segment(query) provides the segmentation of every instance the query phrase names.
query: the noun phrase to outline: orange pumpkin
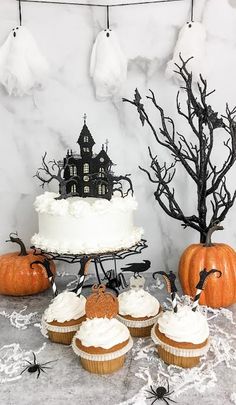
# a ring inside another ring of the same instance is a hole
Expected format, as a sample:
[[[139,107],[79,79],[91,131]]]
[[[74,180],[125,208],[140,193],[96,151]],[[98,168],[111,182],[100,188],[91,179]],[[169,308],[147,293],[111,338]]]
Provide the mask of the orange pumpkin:
[[[217,274],[213,274],[208,280],[201,294],[200,300],[200,304],[209,306],[214,308],[227,307],[236,302],[236,253],[234,249],[227,244],[211,242],[211,236],[214,231],[224,229],[220,225],[215,225],[208,232],[205,244],[192,244],[184,251],[180,259],[179,266],[179,278],[184,293],[194,298],[196,291],[195,285],[196,286],[199,280],[199,274],[202,269],[205,268],[209,270],[214,268],[222,272],[222,276],[218,279]]]
[[[20,252],[13,252],[4,254],[0,256],[0,294],[15,296],[22,296],[35,294],[43,291],[49,288],[50,284],[45,269],[39,264],[34,264],[32,269],[30,266],[33,261],[40,260],[42,261],[46,258],[41,255],[35,255],[33,250],[27,251],[24,244],[20,238],[18,238],[17,234],[10,234],[10,242],[17,243],[20,247]],[[53,274],[57,273],[56,272],[55,264],[50,260],[50,267]]]
[[[94,285],[92,288],[93,293],[87,298],[85,309],[86,314],[87,318],[112,318],[117,316],[118,310],[118,300],[114,295],[109,292],[105,292],[107,286],[103,285]]]

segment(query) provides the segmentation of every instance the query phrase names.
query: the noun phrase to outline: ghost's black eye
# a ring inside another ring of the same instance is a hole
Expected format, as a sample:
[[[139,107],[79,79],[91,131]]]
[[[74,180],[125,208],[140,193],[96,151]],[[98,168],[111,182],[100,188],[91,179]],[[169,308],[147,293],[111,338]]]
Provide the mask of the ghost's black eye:
[[[18,30],[19,28],[20,27],[15,28]]]

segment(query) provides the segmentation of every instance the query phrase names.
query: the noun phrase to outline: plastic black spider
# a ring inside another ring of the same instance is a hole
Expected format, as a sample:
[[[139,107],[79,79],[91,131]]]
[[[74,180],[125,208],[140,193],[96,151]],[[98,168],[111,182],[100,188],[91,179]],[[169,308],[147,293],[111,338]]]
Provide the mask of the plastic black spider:
[[[111,289],[115,291],[118,297],[119,294],[119,291],[117,291],[121,288],[124,288],[128,286],[128,284],[127,284],[124,276],[122,273],[116,274],[114,270],[108,270],[106,274],[106,279],[108,279],[108,282],[106,283],[106,287]]]
[[[34,352],[33,353],[33,359],[34,359],[33,363],[32,363],[27,360],[25,360],[28,364],[20,374],[23,374],[26,370],[30,373],[38,372],[37,377],[38,379],[41,372],[41,371],[45,373],[47,372],[43,369],[50,369],[53,367],[45,366],[48,364],[56,361],[58,360],[49,361],[45,363],[39,364],[38,364],[36,360],[36,356]]]
[[[167,381],[167,390],[166,388],[162,386],[158,387],[154,390],[152,386],[150,386],[150,391],[148,390],[146,391],[152,395],[149,397],[147,397],[147,399],[151,399],[154,398],[154,399],[151,404],[151,405],[155,403],[157,400],[161,400],[165,402],[168,405],[170,405],[168,401],[170,401],[176,403],[178,403],[177,402],[169,398],[168,396],[172,394],[174,391],[169,392],[169,384]]]

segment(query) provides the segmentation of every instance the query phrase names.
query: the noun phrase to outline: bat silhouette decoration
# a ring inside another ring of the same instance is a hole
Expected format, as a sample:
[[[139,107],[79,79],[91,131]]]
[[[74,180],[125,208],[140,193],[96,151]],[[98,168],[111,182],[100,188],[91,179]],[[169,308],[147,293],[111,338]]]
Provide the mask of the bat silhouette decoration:
[[[151,262],[148,260],[143,260],[143,262],[139,263],[130,263],[127,265],[128,267],[121,268],[122,271],[125,272],[130,272],[134,273],[134,277],[136,278],[138,277],[142,277],[138,274],[147,271],[150,267],[151,266]]]
[[[167,286],[167,290],[171,295],[172,304],[174,312],[177,312],[178,308],[177,307],[176,295],[177,289],[175,284],[176,276],[171,270],[169,273],[167,273],[163,271],[158,271],[154,273],[153,274],[153,278],[156,279],[155,275],[158,274],[163,276],[166,282]]]
[[[50,261],[47,259],[42,260],[44,261],[37,260],[32,262],[30,266],[33,270],[33,264],[39,264],[43,266],[46,271],[48,278],[51,284],[52,289],[55,297],[56,295],[57,297],[58,293],[57,288],[54,279],[54,275],[51,270],[50,265]]]
[[[207,270],[205,267],[203,270],[201,270],[199,274],[200,278],[198,283],[196,286],[196,292],[193,303],[192,311],[194,311],[195,312],[199,303],[200,296],[204,288],[204,286],[206,282],[207,277],[215,273],[219,273],[218,279],[219,278],[222,276],[222,272],[216,269],[212,269],[208,271]]]

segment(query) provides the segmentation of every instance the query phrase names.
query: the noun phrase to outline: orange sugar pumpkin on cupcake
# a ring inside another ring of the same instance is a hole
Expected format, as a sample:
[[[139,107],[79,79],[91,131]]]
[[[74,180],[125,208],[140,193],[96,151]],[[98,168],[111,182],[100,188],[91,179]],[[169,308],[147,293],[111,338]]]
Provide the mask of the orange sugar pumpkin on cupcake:
[[[93,286],[93,293],[87,298],[86,307],[86,312],[87,320],[83,322],[74,337],[72,343],[72,347],[76,355],[80,356],[80,361],[82,365],[87,371],[98,374],[106,374],[114,372],[123,366],[125,358],[125,354],[131,349],[133,343],[128,328],[115,318],[118,311],[118,299],[112,294],[105,291],[105,285]]]

